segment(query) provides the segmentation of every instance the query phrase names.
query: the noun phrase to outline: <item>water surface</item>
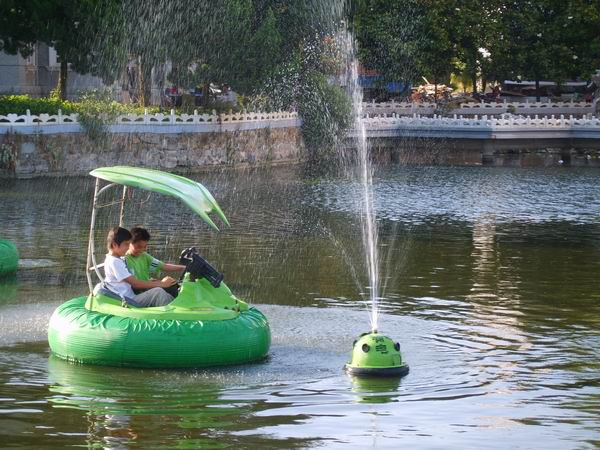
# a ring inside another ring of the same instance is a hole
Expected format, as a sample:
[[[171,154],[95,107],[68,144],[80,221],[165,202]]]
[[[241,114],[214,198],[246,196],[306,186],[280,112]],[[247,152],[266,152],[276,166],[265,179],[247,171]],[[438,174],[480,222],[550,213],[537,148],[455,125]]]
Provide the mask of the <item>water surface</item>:
[[[154,195],[135,194],[126,218],[126,225],[144,224],[152,231],[151,253],[173,262],[184,247],[196,245],[225,275],[230,288],[265,312],[271,323],[274,343],[268,359],[262,363],[226,368],[180,371],[136,370],[71,365],[50,356],[46,339],[47,322],[55,306],[86,291],[84,268],[93,181],[82,178],[0,181],[0,235],[16,242],[24,260],[16,277],[0,281],[0,435],[3,447],[180,448],[400,448],[597,448],[600,444],[600,221],[600,199],[597,170],[580,168],[539,168],[535,169],[394,167],[376,169],[374,184],[383,270],[380,330],[401,342],[411,373],[401,381],[350,379],[341,370],[356,336],[370,327],[364,300],[369,296],[355,199],[360,187],[343,179],[311,177],[298,168],[227,172],[197,176],[215,195],[233,226],[217,235],[177,201]],[[102,257],[102,240],[119,212],[113,207],[99,218],[97,253]]]

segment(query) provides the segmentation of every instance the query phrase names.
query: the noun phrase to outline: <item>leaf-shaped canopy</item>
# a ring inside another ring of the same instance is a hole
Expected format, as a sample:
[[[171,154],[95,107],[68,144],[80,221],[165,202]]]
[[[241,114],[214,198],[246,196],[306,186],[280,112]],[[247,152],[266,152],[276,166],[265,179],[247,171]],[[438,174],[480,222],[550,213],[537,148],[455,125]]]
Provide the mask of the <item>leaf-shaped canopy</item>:
[[[143,189],[179,198],[186,204],[217,232],[218,228],[209,216],[210,213],[216,213],[225,224],[229,227],[229,222],[216,201],[208,190],[201,184],[181,176],[157,170],[142,168],[121,166],[99,168],[89,172],[92,176],[115,183]]]

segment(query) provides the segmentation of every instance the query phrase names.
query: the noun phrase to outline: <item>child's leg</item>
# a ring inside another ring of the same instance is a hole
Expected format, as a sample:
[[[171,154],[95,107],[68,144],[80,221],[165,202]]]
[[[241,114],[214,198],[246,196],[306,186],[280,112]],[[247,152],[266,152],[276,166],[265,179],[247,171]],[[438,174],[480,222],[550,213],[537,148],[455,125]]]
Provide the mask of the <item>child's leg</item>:
[[[163,289],[158,287],[148,290],[134,297],[135,302],[139,304],[141,308],[142,307],[162,306],[169,304],[174,298]]]
[[[168,293],[174,298],[178,296],[179,294],[179,284],[175,284],[167,288],[161,288],[164,290]]]

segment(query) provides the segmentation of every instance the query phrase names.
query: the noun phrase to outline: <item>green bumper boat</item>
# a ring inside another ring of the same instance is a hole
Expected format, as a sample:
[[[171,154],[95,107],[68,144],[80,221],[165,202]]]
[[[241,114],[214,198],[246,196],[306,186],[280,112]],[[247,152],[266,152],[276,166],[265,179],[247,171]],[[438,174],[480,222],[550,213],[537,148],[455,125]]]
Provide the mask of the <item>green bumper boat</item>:
[[[11,241],[4,239],[0,238],[0,277],[2,277],[16,272],[18,265],[19,255],[18,251],[16,247]]]
[[[153,368],[191,368],[248,363],[261,360],[267,356],[271,340],[268,321],[262,313],[236,297],[222,281],[222,277],[191,248],[181,254],[187,268],[177,297],[167,306],[138,308],[122,300],[103,285],[103,278],[95,258],[94,227],[97,210],[112,203],[100,204],[100,197],[114,185],[123,185],[120,220],[122,225],[124,205],[128,186],[149,190],[180,198],[214,229],[219,230],[208,214],[215,212],[227,226],[228,221],[215,200],[204,186],[187,178],[155,170],[127,167],[111,167],[93,170],[90,174],[97,178],[92,213],[87,268],[89,295],[70,300],[58,307],[50,319],[48,337],[51,350],[57,357],[79,363],[128,367]],[[96,274],[101,283],[94,287],[91,274]],[[101,188],[100,179],[112,183]]]

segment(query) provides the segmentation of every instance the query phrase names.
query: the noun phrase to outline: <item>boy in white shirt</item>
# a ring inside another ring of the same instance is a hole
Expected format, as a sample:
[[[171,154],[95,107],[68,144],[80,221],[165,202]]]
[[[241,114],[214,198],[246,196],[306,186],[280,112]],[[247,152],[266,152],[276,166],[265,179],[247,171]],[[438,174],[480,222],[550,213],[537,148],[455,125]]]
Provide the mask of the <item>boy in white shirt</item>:
[[[146,281],[135,278],[128,269],[123,259],[126,254],[130,244],[132,237],[131,233],[126,229],[119,227],[114,227],[109,232],[107,238],[107,245],[108,253],[104,262],[105,280],[105,286],[111,291],[118,295],[126,302],[134,306],[140,307],[161,306],[169,304],[173,299],[173,297],[162,288],[167,288],[175,284],[176,280],[171,277],[165,277],[161,280],[154,280]],[[147,290],[137,295],[134,293],[133,288]]]

